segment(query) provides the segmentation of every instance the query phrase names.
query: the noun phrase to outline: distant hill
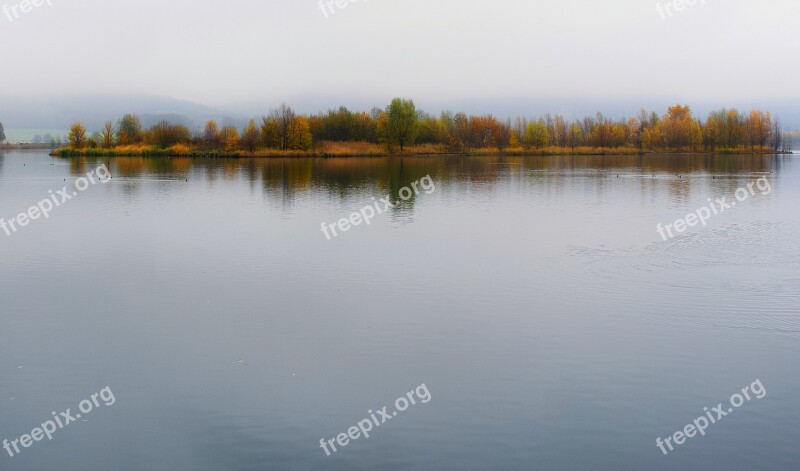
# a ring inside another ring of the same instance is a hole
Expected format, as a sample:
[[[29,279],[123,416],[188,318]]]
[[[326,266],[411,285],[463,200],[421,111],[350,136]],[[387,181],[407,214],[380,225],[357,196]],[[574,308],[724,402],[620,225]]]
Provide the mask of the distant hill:
[[[237,122],[242,119],[221,110],[187,101],[149,95],[73,95],[69,96],[50,96],[42,98],[0,97],[0,120],[7,129],[21,130],[26,129],[68,129],[73,122],[81,120],[90,131],[99,130],[107,120],[117,122],[125,113],[134,113],[140,115],[145,126],[149,126],[163,119],[187,125],[192,129],[200,128],[208,119]]]

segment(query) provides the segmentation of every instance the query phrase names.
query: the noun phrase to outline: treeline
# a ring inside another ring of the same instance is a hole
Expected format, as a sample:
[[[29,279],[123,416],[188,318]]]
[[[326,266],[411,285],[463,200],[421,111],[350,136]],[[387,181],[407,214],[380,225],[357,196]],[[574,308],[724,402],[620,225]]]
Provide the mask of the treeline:
[[[52,147],[58,147],[63,145],[65,141],[68,141],[68,139],[62,139],[61,135],[52,136],[49,132],[44,134],[35,134],[31,142],[33,144],[46,144]]]
[[[68,137],[71,149],[112,149],[128,146],[144,146],[171,151],[179,155],[194,151],[227,153],[246,152],[253,153],[263,149],[283,151],[316,152],[331,143],[365,143],[377,145],[390,152],[403,151],[414,145],[445,152],[467,153],[482,149],[501,151],[556,149],[624,149],[642,151],[711,151],[740,150],[777,151],[788,150],[789,142],[781,128],[780,122],[769,113],[756,110],[744,114],[735,109],[723,109],[713,112],[703,121],[694,117],[689,106],[675,105],[663,115],[642,110],[636,116],[615,120],[599,114],[571,121],[558,114],[529,119],[501,120],[491,115],[471,116],[461,113],[444,112],[436,116],[417,110],[412,100],[396,98],[384,109],[374,109],[370,112],[353,112],[344,107],[315,115],[301,115],[285,104],[272,110],[257,122],[253,119],[242,129],[230,126],[221,127],[214,121],[208,121],[202,129],[193,131],[185,126],[163,121],[146,130],[137,115],[126,115],[116,123],[108,122],[103,129],[89,136],[81,123],[74,123]]]

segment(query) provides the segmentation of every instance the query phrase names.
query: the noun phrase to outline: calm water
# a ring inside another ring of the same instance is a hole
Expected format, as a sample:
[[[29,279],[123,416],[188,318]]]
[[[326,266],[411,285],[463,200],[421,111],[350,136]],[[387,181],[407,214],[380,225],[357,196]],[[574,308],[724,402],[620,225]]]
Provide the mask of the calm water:
[[[108,162],[114,179],[94,186],[9,237],[0,233],[0,439],[16,439],[51,418],[51,411],[77,410],[80,402],[109,385],[116,399],[12,457],[0,448],[0,470],[167,470],[676,470],[680,469],[785,470],[800,466],[800,165],[794,156],[650,156],[644,157],[420,158],[256,160],[118,159]],[[62,160],[39,153],[0,153],[0,216],[7,220],[101,164],[105,160]],[[656,223],[670,223],[764,175],[773,192],[754,196],[667,243],[656,232]],[[429,174],[437,187],[328,242],[319,225],[335,221]],[[664,457],[655,440],[669,436],[759,378],[768,394],[751,401]],[[430,403],[419,403],[328,457],[319,445],[359,422],[424,382],[431,395]]]

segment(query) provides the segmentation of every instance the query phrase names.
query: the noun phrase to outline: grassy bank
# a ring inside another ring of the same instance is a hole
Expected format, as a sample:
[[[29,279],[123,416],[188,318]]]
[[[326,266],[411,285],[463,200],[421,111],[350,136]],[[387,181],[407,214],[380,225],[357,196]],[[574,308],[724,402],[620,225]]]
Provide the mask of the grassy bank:
[[[705,150],[700,149],[686,150],[644,150],[628,147],[608,148],[586,147],[565,148],[559,147],[547,147],[539,149],[512,148],[498,149],[487,148],[457,151],[438,145],[422,145],[407,147],[401,152],[388,152],[385,146],[364,142],[348,143],[326,142],[309,151],[287,151],[272,149],[258,149],[252,152],[240,150],[230,151],[216,149],[210,150],[179,145],[164,149],[151,146],[119,146],[107,149],[97,148],[85,148],[81,149],[63,148],[53,151],[50,155],[62,157],[191,157],[218,158],[266,158],[309,157],[381,157],[401,155],[453,155],[476,156],[502,155],[517,156],[611,155],[669,154],[771,154],[780,153],[770,149],[752,149],[748,148]]]

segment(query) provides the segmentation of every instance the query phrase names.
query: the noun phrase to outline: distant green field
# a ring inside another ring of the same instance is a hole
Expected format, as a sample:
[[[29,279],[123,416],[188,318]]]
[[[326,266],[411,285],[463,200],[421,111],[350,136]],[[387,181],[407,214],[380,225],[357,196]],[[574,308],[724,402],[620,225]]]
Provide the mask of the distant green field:
[[[21,142],[31,142],[37,134],[43,136],[48,133],[55,138],[57,136],[61,136],[63,141],[69,132],[68,130],[48,129],[5,129],[6,138],[8,142],[14,143]]]

